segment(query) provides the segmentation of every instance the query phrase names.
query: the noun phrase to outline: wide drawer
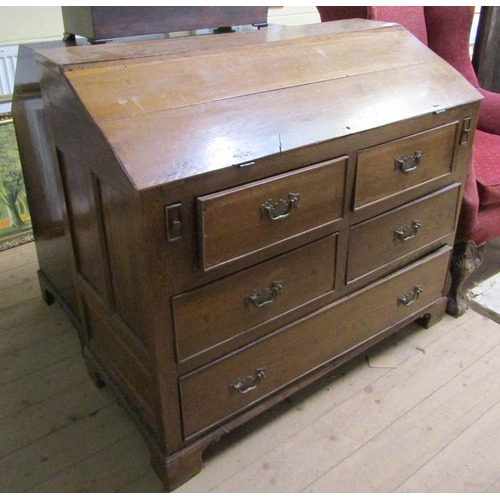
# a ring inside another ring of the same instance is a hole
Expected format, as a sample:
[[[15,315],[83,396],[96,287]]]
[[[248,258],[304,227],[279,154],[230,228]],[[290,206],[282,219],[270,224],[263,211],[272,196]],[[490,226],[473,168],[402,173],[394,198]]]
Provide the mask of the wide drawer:
[[[259,341],[179,379],[184,435],[188,437],[208,427],[217,423],[288,384],[427,306],[442,296],[445,284],[450,248],[445,247],[401,271],[339,301]]]
[[[332,290],[334,286],[336,254],[336,236],[332,235],[301,248],[195,290],[172,298],[177,352],[179,360],[183,360],[278,316]]]
[[[423,183],[450,173],[452,169],[457,130],[457,122],[440,127],[384,144],[360,151],[358,155],[355,191],[354,210]]]
[[[428,245],[454,232],[458,207],[459,185],[454,185],[448,188],[352,227],[349,232],[347,280],[349,282],[396,260],[401,257]]]
[[[197,201],[199,218],[201,258],[201,268],[207,269],[238,258],[286,239],[342,218],[344,206],[347,157],[342,157],[337,159],[211,195],[199,197]]]

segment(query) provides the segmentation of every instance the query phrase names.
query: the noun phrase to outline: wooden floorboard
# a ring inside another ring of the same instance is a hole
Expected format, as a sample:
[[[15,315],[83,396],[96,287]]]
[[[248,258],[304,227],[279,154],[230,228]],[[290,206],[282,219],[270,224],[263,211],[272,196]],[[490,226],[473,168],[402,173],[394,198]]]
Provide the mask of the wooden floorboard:
[[[92,416],[105,407],[115,402],[108,391],[96,391],[94,385],[87,377],[78,384],[71,386],[69,390],[64,390],[10,414],[0,420],[0,459],[18,451],[32,443],[72,425],[78,421]]]
[[[484,492],[491,488],[498,480],[500,468],[500,417],[500,402],[498,401],[467,427],[452,441],[403,483],[396,491],[400,492]]]
[[[391,370],[318,419],[296,434],[285,440],[241,471],[219,485],[214,491],[237,491],[242,487],[247,491],[259,492],[270,491],[298,492],[356,451],[367,444],[384,429],[412,410],[423,400],[456,375],[457,371],[475,362],[477,358],[500,343],[500,331],[496,336],[492,334],[488,340],[471,350],[470,345],[471,332],[462,326],[445,334],[428,347],[425,354],[413,356],[396,369]],[[332,398],[335,397],[335,386],[331,385]]]
[[[500,492],[500,325],[470,310],[457,320],[448,316],[428,331],[412,324],[358,358],[227,435],[206,450],[204,470],[176,491],[188,492]],[[133,422],[107,389],[98,390],[87,375],[76,332],[58,304],[47,306],[39,294],[34,243],[0,252],[0,492],[162,492],[162,485],[150,466],[148,448]]]
[[[330,491],[333,486],[338,491],[350,492],[355,485],[356,491],[373,492],[384,492],[397,490],[404,479],[412,475],[431,460],[497,404],[500,399],[500,386],[496,377],[500,369],[500,345],[487,352],[468,367],[458,365],[450,368],[454,376],[397,419],[307,488],[306,491],[321,492]],[[500,325],[496,334],[500,337]]]
[[[110,493],[116,491],[125,484],[143,475],[150,469],[149,462],[149,452],[141,435],[136,429],[135,432],[124,434],[122,438],[108,446],[104,447],[93,454],[87,455],[83,459],[79,460],[41,482],[29,488],[28,492],[41,493],[48,493],[56,491],[66,493],[76,492],[81,493],[93,492]],[[154,472],[148,477],[150,481]]]

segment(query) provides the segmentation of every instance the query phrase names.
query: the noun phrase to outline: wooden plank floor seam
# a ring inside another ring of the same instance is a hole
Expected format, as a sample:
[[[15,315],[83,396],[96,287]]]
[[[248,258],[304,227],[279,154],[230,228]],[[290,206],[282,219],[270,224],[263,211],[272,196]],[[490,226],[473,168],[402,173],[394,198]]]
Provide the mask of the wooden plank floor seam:
[[[286,465],[284,470],[276,469],[277,478],[269,477],[276,482],[264,486],[268,488],[274,488],[274,492],[286,487],[286,491],[297,491],[298,489],[294,483],[298,481],[297,476],[289,477],[285,484],[278,476],[284,477],[288,475],[288,468],[293,464],[297,467],[302,467],[302,477],[300,481],[308,481],[304,469],[307,465],[291,458],[298,457],[312,446],[317,449],[316,459],[321,456],[321,468],[330,468],[328,464],[338,452],[327,448],[323,449],[323,435],[328,432],[328,427],[334,423],[335,430],[330,431],[340,439],[342,432],[351,432],[353,425],[367,425],[377,433],[374,418],[377,418],[377,408],[366,405],[367,395],[373,394],[377,389],[375,384],[371,384],[370,388],[365,391],[360,391],[352,398],[335,408],[333,412],[312,423],[305,431],[294,436],[253,463],[251,469],[254,475],[258,474],[260,462],[271,464],[276,459],[280,464],[283,459]],[[429,383],[434,383],[435,376],[426,373],[427,370],[436,365],[435,361],[430,359],[428,355],[422,357],[422,362],[417,358],[413,358],[402,365],[410,378],[416,375]],[[379,381],[382,385],[382,391],[395,390],[394,395],[390,392],[386,393],[395,401],[400,401],[397,396],[405,388],[400,382],[400,377],[398,370],[391,370]],[[463,354],[472,355],[467,349],[469,332],[462,326],[458,328],[462,336],[461,346],[463,353],[459,352],[453,358],[451,351],[442,361],[448,365],[456,361]],[[356,448],[366,445],[366,440],[362,435],[372,431],[360,429],[360,434],[351,445]],[[450,340],[450,333],[441,338],[433,344],[436,351],[441,343],[442,350],[447,350]],[[227,487],[232,491],[233,486],[238,483],[238,474],[219,486],[215,491],[223,491],[219,488]],[[251,491],[263,491],[264,484],[258,484],[248,469],[244,476],[253,477]],[[265,470],[264,476],[272,476],[272,466]],[[391,413],[398,410],[391,407],[388,411],[388,418]],[[359,414],[355,424],[352,419],[352,415]],[[391,388],[392,381],[396,381],[400,384]],[[314,429],[321,429],[320,435],[314,433]],[[308,468],[310,474],[317,475],[319,471],[314,472]],[[438,358],[442,355],[440,350],[434,357]],[[250,487],[250,483],[244,482],[244,488]],[[423,394],[426,388],[422,385],[420,389]],[[279,457],[273,456],[279,448]],[[481,346],[481,349],[488,349],[488,346]],[[332,424],[328,423],[329,419],[333,419]],[[364,413],[359,413],[362,406]],[[390,416],[390,423],[395,420]],[[346,451],[351,449],[350,444]],[[452,335],[456,337],[456,332]]]
[[[370,439],[367,443],[364,443],[363,447],[358,448],[336,465],[333,469],[342,467],[347,462],[355,455],[358,454],[360,449],[366,450],[385,433],[389,430],[399,425],[401,427],[400,423],[404,423],[408,416],[417,413],[415,410],[419,407],[426,406],[432,399],[436,400],[439,393],[442,393],[445,388],[453,384],[460,386],[459,382],[464,378],[464,374],[475,371],[476,365],[484,361],[484,358],[499,359],[497,368],[495,365],[495,372],[500,366],[500,345],[497,345],[493,350],[489,351],[479,358],[469,366],[463,369],[448,381],[444,383],[421,401],[411,410],[402,415],[397,419]],[[488,404],[491,401],[482,412],[480,416],[476,416],[475,421],[479,418],[493,406],[494,406],[500,397],[500,387],[498,387],[493,373],[491,376],[491,381],[492,391],[485,391],[481,401],[486,400]],[[333,471],[330,468],[322,477],[317,479],[302,491],[311,491],[310,488],[313,483],[324,482],[324,478]],[[453,435],[441,448],[437,449],[435,455],[451,441],[459,436]],[[465,415],[469,413],[479,405],[479,402],[466,412]],[[406,428],[412,428],[410,424],[406,423]],[[401,438],[400,443],[402,445],[405,439]],[[488,396],[494,396],[494,399],[488,399]],[[475,422],[473,420],[467,425],[471,425]],[[400,453],[405,453],[403,448]],[[380,456],[374,453],[373,456]],[[359,468],[352,467],[357,470]]]
[[[448,316],[428,331],[411,324],[337,371],[306,388],[226,436],[207,450],[205,469],[175,491],[180,492],[414,492],[500,492],[500,386],[497,381],[500,370],[500,326],[470,310],[457,320]],[[58,304],[48,307],[41,298],[35,273],[36,251],[33,243],[0,253],[0,279],[5,278],[0,287],[0,492],[163,492],[161,483],[150,466],[147,446],[134,423],[108,389],[98,390],[87,375],[76,332]],[[500,271],[497,258],[485,268]]]
[[[397,492],[405,492],[405,490],[402,486],[416,476],[429,467],[429,464],[431,467],[435,459],[441,455],[449,449],[453,447],[462,436],[471,432],[471,426],[463,430],[463,431],[456,439],[451,442],[445,447],[437,453],[417,471],[413,475],[408,478],[394,491]],[[497,413],[494,417],[495,421],[500,421],[500,401],[498,401],[490,407],[486,413],[482,415],[480,419],[476,420],[475,424],[482,419],[487,417],[491,413]],[[497,479],[498,479],[498,475],[496,475],[494,480],[492,480],[488,486],[489,487],[494,484]],[[500,459],[496,457],[496,461],[500,463]],[[446,490],[451,492],[451,489]],[[480,491],[482,492],[486,490],[485,489]]]

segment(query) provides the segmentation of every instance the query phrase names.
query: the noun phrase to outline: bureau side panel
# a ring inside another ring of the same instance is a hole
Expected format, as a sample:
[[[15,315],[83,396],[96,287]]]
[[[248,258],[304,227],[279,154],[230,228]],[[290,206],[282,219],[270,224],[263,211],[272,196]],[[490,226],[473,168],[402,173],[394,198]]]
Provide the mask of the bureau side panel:
[[[84,318],[88,336],[88,343],[85,347],[84,352],[94,363],[89,363],[89,371],[91,376],[97,380],[111,381],[113,385],[118,391],[120,396],[140,419],[141,423],[154,432],[158,429],[155,400],[154,385],[151,372],[148,368],[148,352],[137,341],[133,333],[122,323],[111,315],[92,291],[88,289],[82,292],[84,305]]]
[[[52,292],[57,292],[59,299],[75,319],[80,320],[74,286],[74,262],[71,238],[67,221],[66,207],[62,192],[61,181],[54,152],[45,118],[37,68],[32,47],[19,46],[13,101],[13,111],[14,123],[29,204],[39,266],[44,278],[51,284]]]
[[[137,219],[138,215],[138,206],[137,199],[132,200],[129,194],[121,192],[109,184],[97,180],[97,186],[101,208],[101,214],[110,276],[111,296],[111,303],[114,311],[140,339],[143,343],[147,343],[142,316],[142,309],[143,285],[149,281],[149,276],[142,270],[140,253],[141,245],[139,241],[141,232],[140,223]]]
[[[58,163],[65,199],[68,209],[68,216],[73,242],[73,248],[76,264],[77,273],[81,275],[101,296],[105,297],[109,295],[108,277],[106,261],[98,221],[98,215],[93,194],[92,177],[78,158],[69,152],[65,153],[56,146]]]
[[[147,292],[149,280],[143,257],[145,244],[142,237],[140,196],[123,171],[120,164],[96,125],[84,110],[62,75],[50,65],[43,69],[42,88],[47,116],[53,132],[53,140],[61,176],[76,264],[75,279],[77,295],[82,313],[84,353],[90,361],[88,365],[92,375],[98,374],[111,381],[146,426],[157,430],[156,380],[150,363],[152,347],[148,339],[149,327],[146,303],[150,298]]]

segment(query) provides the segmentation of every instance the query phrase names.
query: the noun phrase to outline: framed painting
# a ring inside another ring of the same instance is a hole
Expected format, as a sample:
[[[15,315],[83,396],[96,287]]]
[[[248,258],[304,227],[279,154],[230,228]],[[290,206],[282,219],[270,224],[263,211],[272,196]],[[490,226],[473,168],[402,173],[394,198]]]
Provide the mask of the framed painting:
[[[31,221],[22,171],[12,116],[8,113],[0,114],[0,251],[28,242],[33,240]]]

